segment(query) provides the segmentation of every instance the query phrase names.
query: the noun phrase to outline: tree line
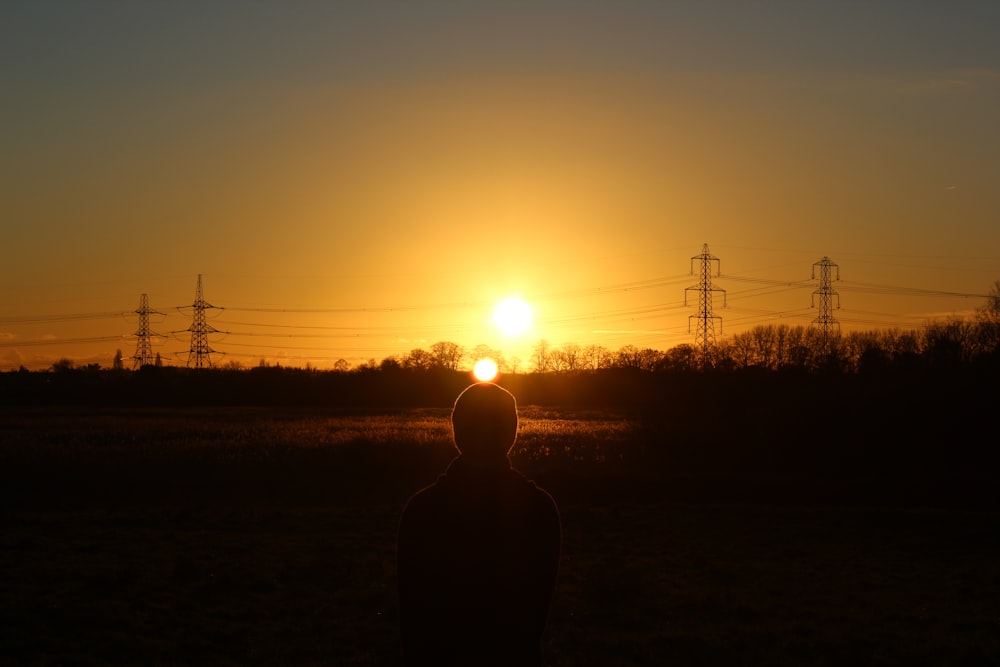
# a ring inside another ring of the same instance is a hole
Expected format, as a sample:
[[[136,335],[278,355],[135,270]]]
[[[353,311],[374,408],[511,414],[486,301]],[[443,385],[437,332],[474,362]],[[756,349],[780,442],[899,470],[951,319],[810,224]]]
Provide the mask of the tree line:
[[[615,369],[627,369],[651,372],[668,371],[762,369],[775,371],[785,369],[849,373],[856,373],[896,368],[963,366],[995,359],[1000,351],[1000,281],[996,281],[984,305],[970,318],[958,318],[928,323],[922,329],[903,330],[899,328],[849,332],[842,335],[807,326],[761,325],[703,347],[683,344],[664,350],[626,345],[615,351],[600,345],[583,346],[573,343],[557,346],[543,339],[535,344],[528,365],[531,373],[574,373]],[[342,359],[334,368],[340,372],[459,370],[479,359],[490,358],[497,362],[501,373],[517,373],[525,367],[521,359],[507,356],[501,351],[482,344],[468,349],[448,340],[434,343],[429,350],[417,348],[405,354],[390,356],[379,361],[372,359],[353,368]]]
[[[626,345],[615,351],[603,346],[568,343],[557,347],[543,338],[534,345],[531,358],[525,361],[484,344],[468,348],[450,341],[438,341],[427,349],[415,348],[406,353],[367,361],[354,366],[340,358],[329,372],[345,373],[461,371],[483,357],[495,360],[501,374],[542,373],[572,374],[619,369],[651,372],[758,369],[775,371],[788,369],[846,373],[858,373],[898,368],[965,366],[994,362],[1000,353],[1000,279],[992,287],[986,301],[971,317],[932,322],[917,330],[888,329],[832,333],[810,326],[760,325],[705,346],[682,344],[666,350]],[[78,367],[69,359],[61,359],[48,370],[57,373],[104,370],[98,363]],[[228,371],[248,370],[233,360],[215,368]],[[124,371],[121,350],[115,354],[111,370]],[[261,359],[257,369],[281,368]],[[321,372],[307,366],[305,371]],[[157,357],[157,368],[163,364]]]

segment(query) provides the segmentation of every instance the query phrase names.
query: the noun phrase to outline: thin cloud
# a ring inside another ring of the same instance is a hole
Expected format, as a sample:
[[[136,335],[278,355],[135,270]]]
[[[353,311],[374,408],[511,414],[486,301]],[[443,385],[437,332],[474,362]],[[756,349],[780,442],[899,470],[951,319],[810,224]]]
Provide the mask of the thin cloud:
[[[979,92],[997,88],[1000,83],[1000,70],[980,69],[970,69],[925,74],[920,76],[904,77],[894,80],[891,84],[892,89],[896,92],[901,94],[919,96],[937,96]]]
[[[827,90],[842,93],[861,92],[887,94],[910,97],[936,97],[957,95],[980,94],[1000,91],[1000,69],[971,68],[970,69],[934,70],[872,74],[856,76],[846,75],[815,76],[813,84]]]

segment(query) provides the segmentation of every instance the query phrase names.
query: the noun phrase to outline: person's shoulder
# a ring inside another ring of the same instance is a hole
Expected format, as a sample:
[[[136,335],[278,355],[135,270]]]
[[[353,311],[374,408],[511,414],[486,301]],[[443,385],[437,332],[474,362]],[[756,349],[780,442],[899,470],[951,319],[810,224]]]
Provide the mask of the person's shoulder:
[[[404,508],[404,513],[410,511],[415,511],[421,508],[439,503],[444,492],[442,482],[444,477],[442,474],[435,482],[416,491],[406,502]]]
[[[537,482],[526,477],[519,472],[515,471],[524,492],[537,506],[549,508],[558,514],[557,504],[551,494],[546,490],[537,484]]]
[[[515,468],[511,468],[510,473],[512,478],[515,479],[530,492],[536,494],[542,494],[550,497],[550,494],[538,484],[535,480],[531,479]]]

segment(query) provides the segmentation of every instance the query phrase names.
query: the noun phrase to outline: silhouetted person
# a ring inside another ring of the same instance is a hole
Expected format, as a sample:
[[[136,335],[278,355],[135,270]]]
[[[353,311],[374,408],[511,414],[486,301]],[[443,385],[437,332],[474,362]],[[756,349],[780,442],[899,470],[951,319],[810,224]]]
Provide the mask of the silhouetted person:
[[[416,493],[405,506],[400,525],[398,547],[399,610],[404,660],[409,665],[541,665],[541,636],[547,620],[558,568],[561,534],[559,512],[551,496],[511,467],[508,454],[515,442],[518,422],[515,397],[495,384],[477,383],[463,390],[451,411],[454,440],[460,454],[434,484]]]

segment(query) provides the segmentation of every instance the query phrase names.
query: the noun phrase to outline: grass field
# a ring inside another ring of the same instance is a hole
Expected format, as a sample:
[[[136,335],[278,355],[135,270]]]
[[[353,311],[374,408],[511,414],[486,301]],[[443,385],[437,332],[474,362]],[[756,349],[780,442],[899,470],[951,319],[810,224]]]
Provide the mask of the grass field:
[[[4,529],[0,535],[0,662],[29,665],[398,665],[393,542],[403,502],[417,488],[431,482],[451,457],[446,410],[340,415],[296,410],[94,410],[63,408],[3,410],[0,426]],[[549,665],[1000,665],[1000,510],[994,505],[870,501],[871,496],[757,493],[773,480],[704,473],[705,467],[665,470],[667,456],[640,457],[654,442],[628,414],[525,408],[514,462],[553,494],[562,512],[564,540],[560,574],[544,648]],[[804,479],[796,488],[843,481]]]

